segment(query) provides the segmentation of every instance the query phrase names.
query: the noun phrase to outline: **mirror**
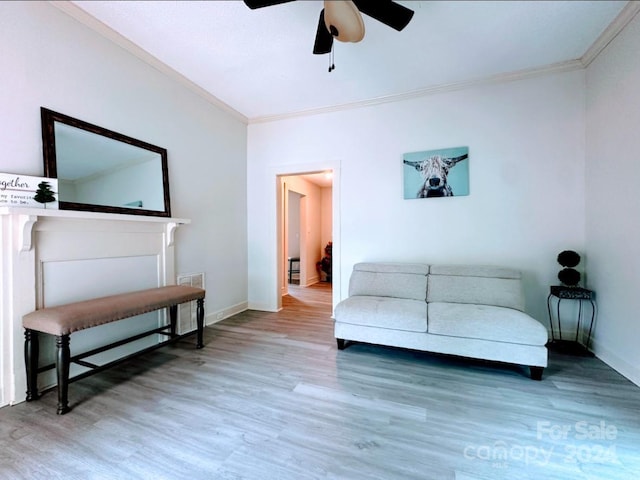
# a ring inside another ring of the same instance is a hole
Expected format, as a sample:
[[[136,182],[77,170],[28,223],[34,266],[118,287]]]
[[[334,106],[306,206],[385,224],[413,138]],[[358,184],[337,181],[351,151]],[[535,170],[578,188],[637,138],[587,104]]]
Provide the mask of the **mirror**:
[[[58,197],[60,209],[170,217],[170,203],[166,149],[121,134],[41,107],[44,167],[44,176],[58,179]]]

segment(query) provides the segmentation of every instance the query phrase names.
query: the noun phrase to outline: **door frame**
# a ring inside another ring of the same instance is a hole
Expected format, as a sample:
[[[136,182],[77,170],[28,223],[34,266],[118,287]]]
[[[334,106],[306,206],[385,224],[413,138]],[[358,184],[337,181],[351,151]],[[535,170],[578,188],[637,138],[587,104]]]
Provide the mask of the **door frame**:
[[[332,236],[333,240],[332,257],[332,311],[341,299],[341,282],[340,199],[340,161],[328,161],[321,163],[313,164],[276,166],[272,170],[272,179],[275,185],[276,197],[276,234],[275,255],[277,268],[275,274],[274,305],[277,305],[277,310],[282,309],[282,282],[286,274],[284,266],[285,254],[284,223],[285,203],[287,199],[285,198],[282,177],[302,175],[312,173],[331,171],[333,175],[332,184]]]

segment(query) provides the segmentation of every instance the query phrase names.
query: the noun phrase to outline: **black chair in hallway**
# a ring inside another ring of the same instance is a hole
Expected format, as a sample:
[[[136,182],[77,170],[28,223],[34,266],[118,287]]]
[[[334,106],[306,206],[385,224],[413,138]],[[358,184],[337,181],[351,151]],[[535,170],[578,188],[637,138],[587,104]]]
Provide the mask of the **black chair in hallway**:
[[[296,257],[289,257],[288,259],[289,263],[288,276],[288,283],[293,283],[293,275],[295,274],[299,274],[300,272],[300,258]],[[294,263],[297,264],[297,268],[295,270],[293,267]]]

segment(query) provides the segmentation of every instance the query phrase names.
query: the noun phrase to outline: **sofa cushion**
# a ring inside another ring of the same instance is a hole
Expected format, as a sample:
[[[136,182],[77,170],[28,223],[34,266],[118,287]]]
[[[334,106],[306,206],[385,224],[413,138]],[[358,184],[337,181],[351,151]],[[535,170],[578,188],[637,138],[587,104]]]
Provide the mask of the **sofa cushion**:
[[[519,271],[507,268],[486,266],[448,266],[432,266],[428,280],[428,290],[427,299],[428,303],[437,302],[479,304],[498,306],[517,309],[522,311],[524,307],[524,302]]]
[[[478,339],[529,345],[545,345],[548,340],[548,333],[546,328],[540,323],[528,315],[515,309],[493,306],[468,304],[435,302],[428,304],[428,334]]]
[[[365,295],[370,296],[391,297],[425,301],[427,288],[427,275],[429,271],[429,266],[424,264],[384,263],[361,263],[355,265],[349,282],[349,296]]]
[[[385,263],[380,263],[362,262],[354,265],[353,270],[356,271],[379,272],[384,273],[401,273],[421,275],[427,275],[430,270],[430,265],[419,263],[393,263],[389,262]]]
[[[461,276],[484,277],[521,279],[521,273],[519,270],[506,267],[485,265],[432,265],[430,268],[430,273],[437,275],[450,275]]]
[[[338,303],[334,311],[336,322],[367,326],[409,331],[422,332],[427,332],[427,305],[424,300],[399,299],[388,297],[366,296],[352,296]]]

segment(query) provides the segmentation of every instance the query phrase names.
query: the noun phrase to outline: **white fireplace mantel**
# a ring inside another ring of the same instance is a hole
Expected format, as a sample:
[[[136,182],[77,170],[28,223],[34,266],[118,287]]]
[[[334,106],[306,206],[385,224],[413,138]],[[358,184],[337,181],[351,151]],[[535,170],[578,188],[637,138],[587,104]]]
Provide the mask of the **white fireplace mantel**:
[[[23,315],[38,308],[136,289],[175,284],[174,233],[178,226],[188,224],[190,220],[177,218],[29,208],[0,207],[0,406],[17,403],[24,400],[26,388],[23,354],[23,332],[21,320]]]
[[[96,221],[143,222],[148,222],[167,225],[169,230],[168,241],[173,245],[173,233],[179,225],[190,223],[190,220],[164,217],[128,215],[94,212],[63,210],[51,210],[30,208],[0,207],[0,216],[13,216],[18,217],[21,251],[29,251],[32,247],[32,237],[31,233],[34,225],[39,219],[50,218],[76,219]]]

